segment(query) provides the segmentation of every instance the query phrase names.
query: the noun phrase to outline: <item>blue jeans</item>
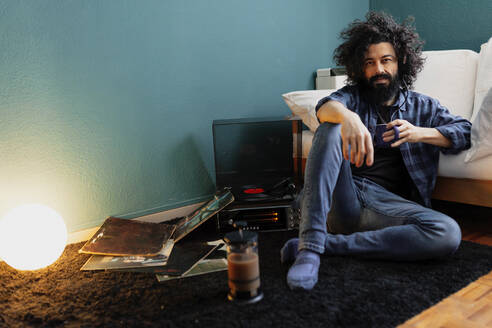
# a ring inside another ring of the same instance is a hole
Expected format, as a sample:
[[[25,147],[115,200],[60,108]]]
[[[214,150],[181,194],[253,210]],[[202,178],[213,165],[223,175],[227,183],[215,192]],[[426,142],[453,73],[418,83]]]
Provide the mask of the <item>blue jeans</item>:
[[[340,124],[323,123],[317,129],[306,165],[304,190],[300,201],[301,211],[301,221],[299,229],[299,250],[306,249],[322,254],[345,255],[354,255],[372,258],[403,260],[418,260],[445,256],[454,253],[461,242],[461,232],[459,226],[452,218],[392,193],[370,180],[352,175],[349,162],[343,158]]]

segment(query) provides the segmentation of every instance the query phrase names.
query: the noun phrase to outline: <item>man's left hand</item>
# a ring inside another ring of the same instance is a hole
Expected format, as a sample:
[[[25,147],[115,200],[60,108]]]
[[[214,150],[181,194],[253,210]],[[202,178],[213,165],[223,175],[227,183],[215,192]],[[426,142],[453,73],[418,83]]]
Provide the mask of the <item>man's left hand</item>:
[[[392,129],[382,134],[384,142],[391,142],[394,138],[395,133],[392,127],[396,126],[399,130],[399,139],[395,142],[391,144],[391,147],[397,147],[406,142],[412,143],[421,142],[434,145],[441,147],[448,148],[452,146],[451,140],[443,135],[435,128],[430,128],[418,127],[405,120],[397,119],[387,124],[387,129]]]
[[[383,141],[388,142],[393,141],[395,133],[393,129],[394,126],[397,126],[399,130],[399,139],[395,142],[391,144],[391,147],[398,147],[403,143],[408,142],[413,143],[420,142],[424,131],[422,130],[423,128],[418,127],[405,120],[397,119],[387,124],[387,129],[392,129],[382,134]]]

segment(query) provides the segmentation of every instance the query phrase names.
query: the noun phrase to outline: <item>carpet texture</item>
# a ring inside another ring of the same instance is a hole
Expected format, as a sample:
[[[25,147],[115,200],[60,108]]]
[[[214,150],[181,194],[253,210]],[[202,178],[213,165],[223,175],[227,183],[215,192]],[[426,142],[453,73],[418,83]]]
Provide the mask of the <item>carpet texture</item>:
[[[285,281],[288,265],[280,265],[279,250],[285,241],[296,234],[294,232],[260,233],[260,268],[264,299],[257,304],[240,306],[227,301],[227,271],[197,277],[158,283],[154,275],[143,273],[111,272],[80,272],[80,268],[90,255],[76,254],[82,244],[69,245],[58,262],[48,268],[32,272],[18,272],[0,262],[0,327],[160,327],[393,327],[398,325],[492,270],[492,248],[464,241],[456,254],[448,259],[410,263],[389,262],[342,257],[322,257],[318,283],[311,292],[289,291]]]

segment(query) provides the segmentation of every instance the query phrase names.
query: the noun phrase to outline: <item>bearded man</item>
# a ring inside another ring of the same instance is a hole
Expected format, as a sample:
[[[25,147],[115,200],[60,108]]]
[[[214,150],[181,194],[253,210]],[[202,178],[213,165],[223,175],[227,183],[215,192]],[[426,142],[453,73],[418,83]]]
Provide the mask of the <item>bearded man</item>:
[[[430,208],[430,199],[436,180],[439,152],[455,154],[470,147],[471,122],[452,114],[435,99],[409,90],[423,66],[422,43],[409,21],[399,25],[388,14],[369,12],[365,21],[355,20],[340,36],[345,41],[335,51],[335,62],[347,69],[348,85],[319,101],[316,110],[320,125],[315,134],[306,166],[304,188],[301,200],[301,221],[298,238],[290,239],[281,250],[281,262],[295,261],[287,274],[287,282],[290,288],[312,289],[317,281],[321,255],[349,255],[373,258],[410,261],[442,257],[454,253],[461,242],[461,230],[453,219]],[[377,124],[386,124],[387,131],[381,136],[386,146],[374,146],[373,139]]]

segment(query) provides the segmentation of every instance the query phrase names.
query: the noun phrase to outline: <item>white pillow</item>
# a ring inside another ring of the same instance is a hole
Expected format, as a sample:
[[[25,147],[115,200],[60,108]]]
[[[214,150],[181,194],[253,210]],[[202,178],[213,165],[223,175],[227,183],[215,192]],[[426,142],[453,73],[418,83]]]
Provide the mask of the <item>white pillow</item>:
[[[467,152],[465,159],[465,162],[469,162],[492,154],[492,86],[488,91],[483,100],[479,111],[473,123],[471,133],[471,148]]]
[[[319,101],[323,98],[330,95],[337,90],[327,89],[325,90],[312,90],[296,91],[284,94],[282,96],[284,100],[291,110],[293,114],[301,118],[303,122],[310,130],[314,132],[319,125],[315,112],[315,108]]]
[[[473,122],[479,113],[479,110],[484,99],[488,91],[492,86],[492,38],[490,38],[488,42],[484,44],[482,44],[479,56],[476,78],[476,83],[474,101],[474,110],[473,115],[471,119]]]

